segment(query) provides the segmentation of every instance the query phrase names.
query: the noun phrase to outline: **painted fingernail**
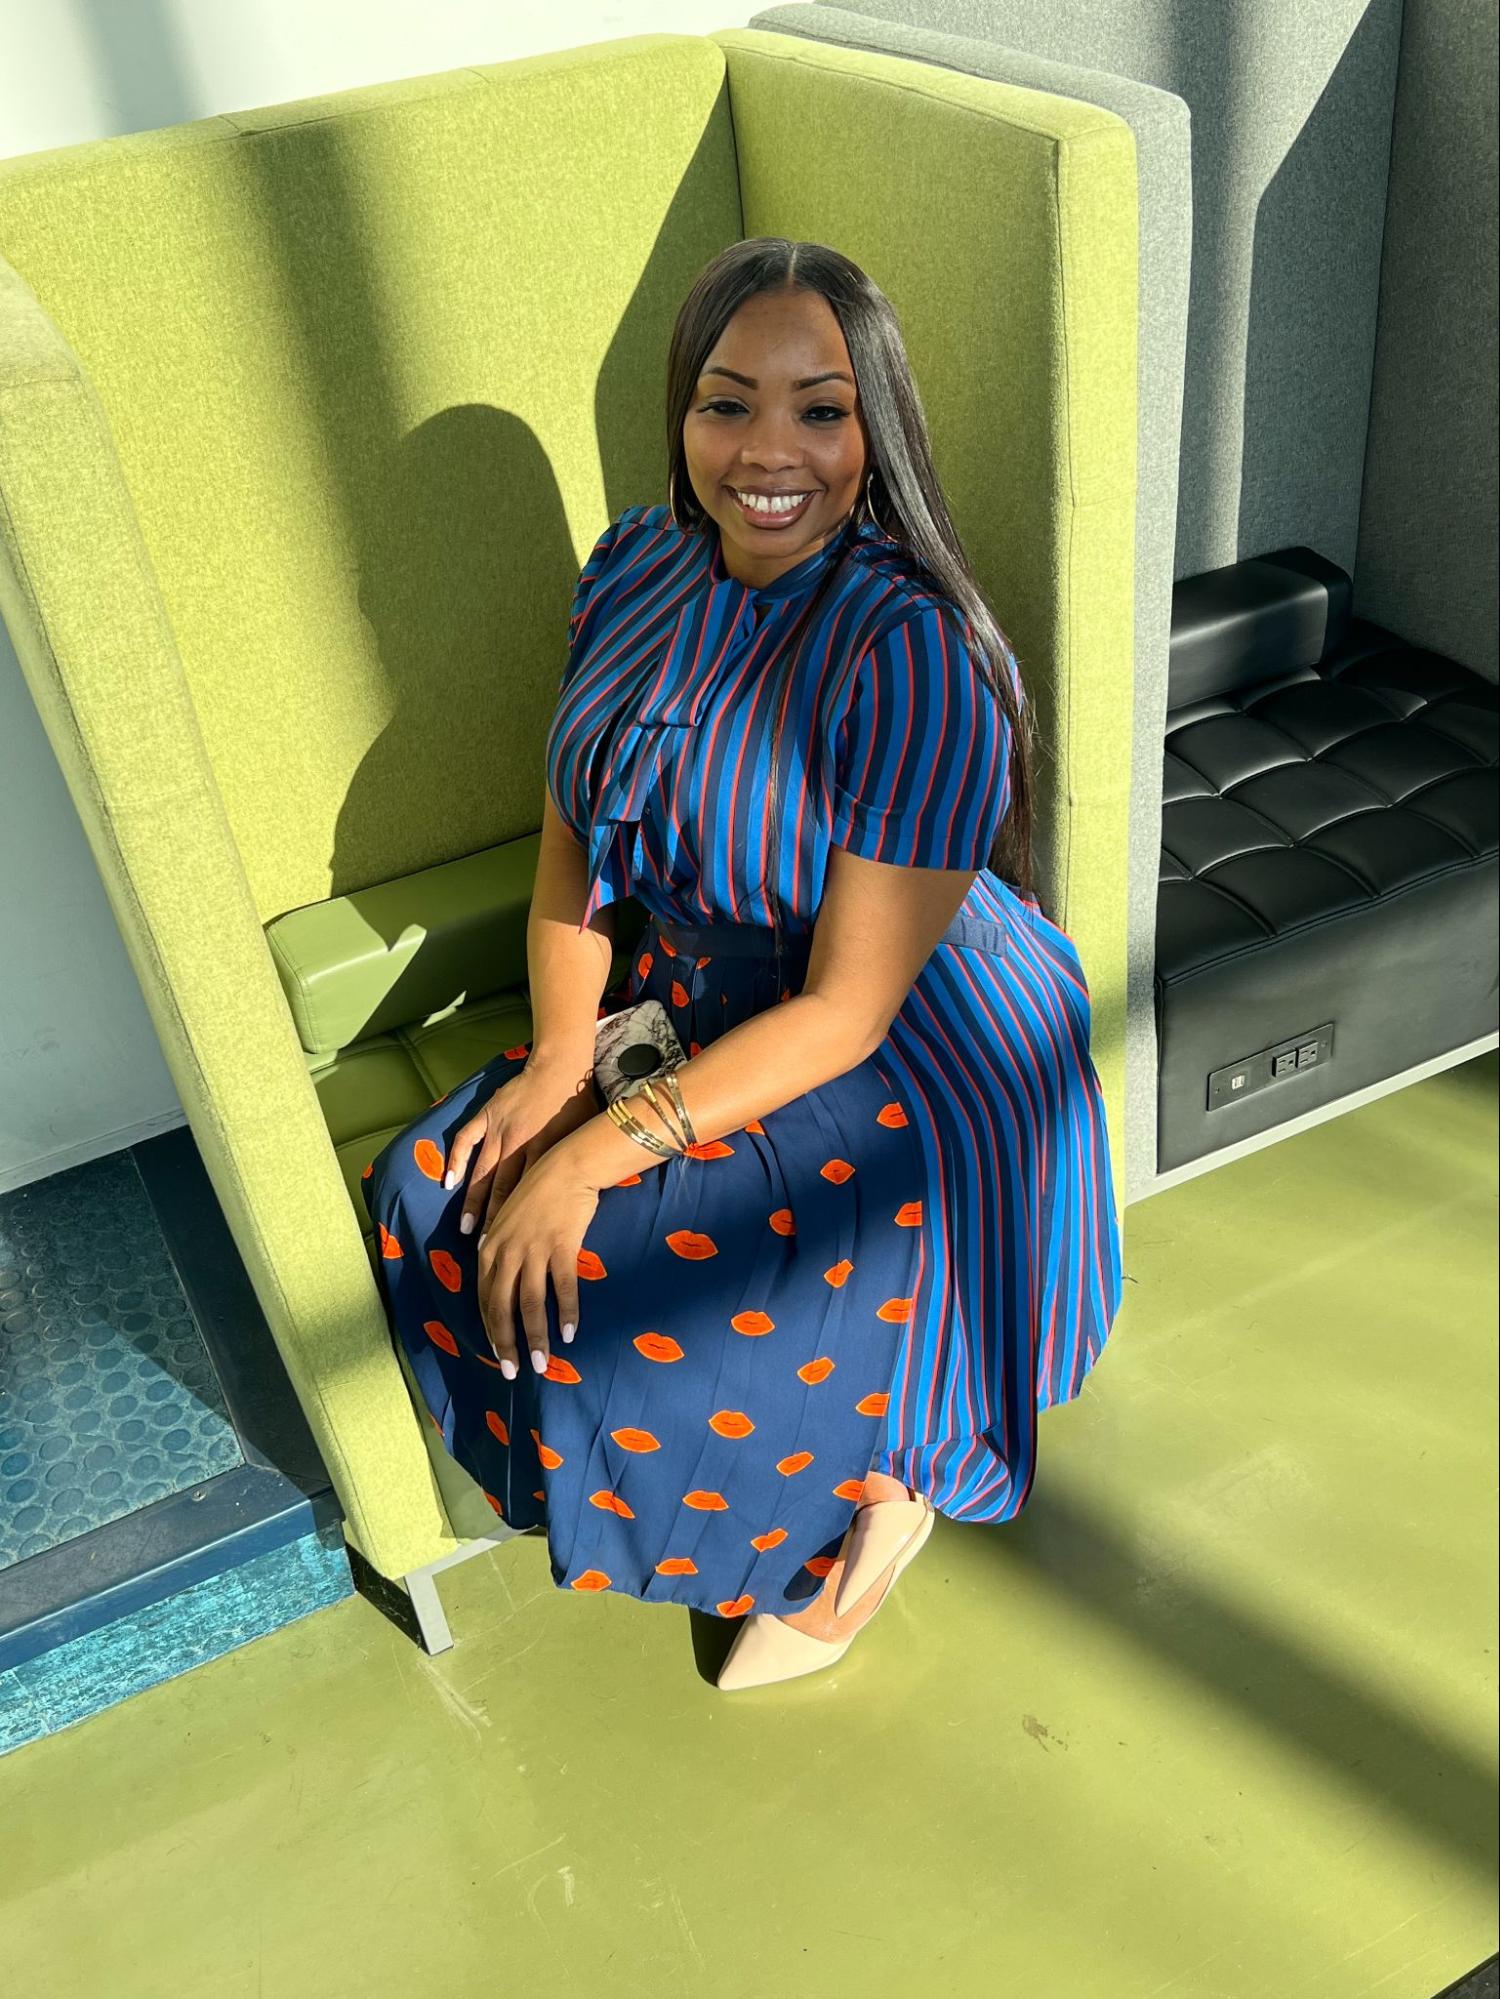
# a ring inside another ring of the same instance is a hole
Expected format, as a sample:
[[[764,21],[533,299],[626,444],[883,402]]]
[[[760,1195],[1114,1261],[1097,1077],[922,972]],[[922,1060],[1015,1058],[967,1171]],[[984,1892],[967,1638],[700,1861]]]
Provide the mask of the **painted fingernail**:
[[[502,1358],[499,1363],[503,1375],[506,1379],[513,1380],[518,1377],[518,1370],[516,1362],[508,1358]]]
[[[531,1359],[534,1371],[540,1374],[545,1373],[548,1365],[548,1357],[542,1349],[532,1348],[531,1353]]]
[[[471,1212],[465,1212],[460,1219],[460,1230],[462,1234],[467,1235],[472,1233],[474,1227],[475,1217]]]
[[[456,1183],[456,1176],[454,1172],[450,1170],[445,1175],[443,1183],[445,1190],[451,1190]]]
[[[577,1327],[572,1323],[564,1323],[561,1328],[561,1337],[565,1343],[571,1343]]]

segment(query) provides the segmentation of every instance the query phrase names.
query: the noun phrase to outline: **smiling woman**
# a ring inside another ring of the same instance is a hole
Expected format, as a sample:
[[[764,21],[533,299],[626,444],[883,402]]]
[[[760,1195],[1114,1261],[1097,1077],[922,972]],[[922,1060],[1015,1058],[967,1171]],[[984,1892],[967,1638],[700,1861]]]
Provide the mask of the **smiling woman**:
[[[758,588],[827,543],[858,503],[870,452],[853,367],[838,319],[822,294],[795,288],[758,294],[745,302],[725,327],[698,376],[698,393],[682,424],[683,449],[694,496],[719,529],[724,565],[738,580]]]
[[[1086,981],[1074,947],[1030,894],[1026,719],[1017,660],[974,580],[941,494],[894,313],[871,280],[832,248],[760,238],[727,249],[699,278],[678,316],[666,368],[670,505],[629,506],[601,535],[580,574],[546,760],[549,809],[576,846],[565,896],[549,874],[546,947],[532,952],[536,1050],[505,1052],[387,1144],[365,1180],[393,1325],[445,1444],[515,1527],[545,1523],[555,1583],[745,1618],[718,1684],[740,1687],[832,1664],[921,1545],[938,1510],[961,1522],[1013,1519],[1035,1477],[1037,1410],[1075,1395],[1102,1348],[1122,1294],[1120,1250]],[[685,1128],[643,1091],[622,1099],[667,1157],[606,1116],[565,1116],[577,1069],[548,1058],[549,1023],[594,1007],[606,958],[590,928],[628,895],[651,915],[621,1001],[659,1001],[689,1056],[673,1074]],[[559,1131],[492,1209],[478,1244],[459,1230],[463,1180],[481,1134],[556,1087]],[[533,1366],[501,1368],[522,1322]],[[565,1358],[556,1349],[562,1301],[578,1326]]]

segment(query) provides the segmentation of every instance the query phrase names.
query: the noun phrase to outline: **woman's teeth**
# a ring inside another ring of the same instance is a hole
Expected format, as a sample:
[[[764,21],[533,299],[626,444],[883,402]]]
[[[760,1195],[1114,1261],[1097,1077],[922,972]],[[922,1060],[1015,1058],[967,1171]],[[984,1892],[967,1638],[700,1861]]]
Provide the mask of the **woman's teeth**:
[[[768,519],[779,519],[796,513],[810,497],[810,493],[790,495],[764,496],[731,489],[744,510],[754,515]]]

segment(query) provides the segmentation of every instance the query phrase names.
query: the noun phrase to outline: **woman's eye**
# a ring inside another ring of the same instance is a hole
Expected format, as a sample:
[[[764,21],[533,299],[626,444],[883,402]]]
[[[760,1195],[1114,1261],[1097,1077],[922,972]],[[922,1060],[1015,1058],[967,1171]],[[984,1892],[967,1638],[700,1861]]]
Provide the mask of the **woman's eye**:
[[[809,418],[842,420],[848,417],[850,412],[838,405],[810,406],[802,415]],[[743,413],[743,405],[731,399],[715,399],[702,405],[702,413],[731,415]]]

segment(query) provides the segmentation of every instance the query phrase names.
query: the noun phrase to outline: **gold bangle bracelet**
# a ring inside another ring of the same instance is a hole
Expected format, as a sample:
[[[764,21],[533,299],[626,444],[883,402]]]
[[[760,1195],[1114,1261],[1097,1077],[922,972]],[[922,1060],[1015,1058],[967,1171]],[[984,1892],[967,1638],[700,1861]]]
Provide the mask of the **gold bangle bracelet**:
[[[648,1131],[625,1109],[623,1099],[617,1099],[606,1105],[606,1115],[631,1138],[663,1157],[676,1157],[675,1149]]]
[[[624,1100],[628,1102],[633,1101],[650,1105],[666,1130],[668,1142],[675,1141],[674,1151],[685,1150],[686,1140],[673,1118],[658,1098],[649,1079],[642,1079],[638,1089]]]
[[[653,1086],[654,1079],[643,1079],[641,1088],[667,1129],[673,1133],[683,1151],[696,1141],[689,1136],[690,1128],[682,1117],[664,1101]]]
[[[671,1095],[690,1145],[696,1146],[699,1142],[692,1121],[685,1104],[675,1070],[668,1070],[662,1074],[661,1080]]]
[[[623,1099],[617,1099],[607,1107],[607,1114],[615,1124],[633,1138],[650,1149],[665,1156],[672,1150],[667,1144],[641,1124],[625,1107]]]
[[[652,1084],[666,1082],[663,1077],[644,1081],[642,1087],[648,1094],[664,1123],[668,1123],[677,1135],[685,1151],[697,1142],[685,1113],[685,1107],[681,1107],[680,1091],[673,1093],[673,1104],[669,1104]]]
[[[635,1142],[663,1158],[675,1156],[672,1148],[652,1137],[626,1113],[619,1113],[613,1104],[607,1108],[607,1114],[613,1123]]]

